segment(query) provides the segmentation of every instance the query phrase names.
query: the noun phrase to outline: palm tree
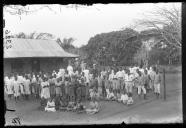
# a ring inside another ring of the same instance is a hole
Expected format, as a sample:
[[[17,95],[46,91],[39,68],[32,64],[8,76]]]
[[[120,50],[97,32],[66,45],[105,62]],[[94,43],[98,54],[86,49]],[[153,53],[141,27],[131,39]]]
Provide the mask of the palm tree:
[[[14,34],[14,38],[18,38],[29,39],[54,39],[54,35],[53,35],[49,33],[39,33],[33,32],[29,35],[28,35],[23,32],[21,32],[19,33],[15,35]]]

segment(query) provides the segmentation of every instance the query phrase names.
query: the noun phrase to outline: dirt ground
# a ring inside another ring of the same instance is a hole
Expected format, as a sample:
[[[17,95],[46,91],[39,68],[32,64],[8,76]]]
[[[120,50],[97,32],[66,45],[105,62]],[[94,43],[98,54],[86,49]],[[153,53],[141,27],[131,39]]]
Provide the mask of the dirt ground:
[[[5,95],[5,97],[7,100],[7,107],[10,109],[15,109],[17,112],[7,112],[5,116],[6,125],[12,125],[12,118],[19,117],[22,125],[58,125],[69,124],[67,125],[74,124],[104,124],[123,123],[121,122],[130,123],[134,122],[137,123],[171,123],[176,121],[178,122],[182,122],[182,76],[179,72],[179,74],[166,74],[166,86],[167,98],[165,102],[163,99],[163,86],[161,86],[162,95],[160,99],[156,99],[153,93],[148,94],[148,100],[139,99],[136,94],[133,98],[134,100],[134,104],[130,106],[126,106],[122,104],[115,101],[100,101],[101,108],[100,112],[94,115],[88,115],[84,113],[79,114],[72,112],[54,112],[56,113],[49,112],[45,112],[38,109],[40,105],[39,100],[34,100],[26,101],[22,100],[16,103],[14,100],[9,101]],[[85,105],[89,104],[86,101]]]

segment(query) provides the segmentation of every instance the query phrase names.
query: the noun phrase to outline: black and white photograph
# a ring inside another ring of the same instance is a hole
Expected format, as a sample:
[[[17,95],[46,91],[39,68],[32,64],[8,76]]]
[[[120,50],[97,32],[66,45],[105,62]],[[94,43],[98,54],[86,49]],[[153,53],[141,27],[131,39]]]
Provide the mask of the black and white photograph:
[[[84,5],[82,4],[69,4],[65,5],[57,4],[37,4],[15,5],[11,4],[3,6],[3,59],[5,115],[5,126],[24,126],[57,125],[80,125],[103,124],[120,124],[123,122],[127,124],[160,124],[183,123],[182,90],[182,2],[161,2],[159,3],[117,3]]]

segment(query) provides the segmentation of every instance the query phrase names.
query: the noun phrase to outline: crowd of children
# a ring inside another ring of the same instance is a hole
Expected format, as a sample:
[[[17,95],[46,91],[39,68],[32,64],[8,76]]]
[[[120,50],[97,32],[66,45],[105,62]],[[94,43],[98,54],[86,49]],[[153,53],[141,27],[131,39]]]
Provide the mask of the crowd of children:
[[[127,68],[119,67],[121,68],[113,68],[103,69],[102,71],[98,70],[96,65],[94,63],[93,68],[90,69],[86,67],[78,69],[75,68],[69,64],[66,69],[59,69],[59,72],[54,71],[50,73],[46,73],[42,72],[29,74],[14,74],[5,76],[5,91],[10,99],[14,97],[17,102],[21,96],[26,100],[29,100],[30,95],[36,98],[41,100],[41,105],[45,111],[50,111],[54,112],[57,110],[66,111],[75,111],[79,113],[83,112],[87,112],[88,114],[92,114],[96,113],[100,110],[100,106],[98,101],[103,100],[114,100],[127,105],[133,104],[133,94],[136,89],[139,99],[143,93],[145,99],[147,99],[146,94],[152,90],[158,99],[159,98],[160,92],[160,87],[161,79],[160,75],[158,71],[155,67],[145,68],[140,68],[136,66],[131,67]],[[90,105],[88,108],[81,103],[87,100],[91,100]]]

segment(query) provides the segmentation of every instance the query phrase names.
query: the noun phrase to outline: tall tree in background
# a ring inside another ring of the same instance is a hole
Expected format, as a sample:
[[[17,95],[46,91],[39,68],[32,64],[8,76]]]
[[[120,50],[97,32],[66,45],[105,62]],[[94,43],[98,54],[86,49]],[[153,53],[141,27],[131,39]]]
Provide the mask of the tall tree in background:
[[[71,37],[69,38],[64,38],[62,42],[60,38],[56,38],[58,39],[56,40],[61,47],[66,50],[70,50],[71,48],[75,48],[72,43],[76,40],[75,39]]]
[[[172,8],[164,8],[166,7],[159,8],[156,10],[152,12],[149,12],[149,14],[145,19],[137,21],[139,22],[136,24],[144,27],[148,29],[148,28],[155,29],[159,32],[164,40],[165,41],[169,44],[172,45],[177,48],[181,48],[182,47],[181,36],[181,8],[175,7],[173,4]]]
[[[81,52],[80,48],[75,47],[73,44],[73,43],[75,40],[75,39],[71,37],[69,38],[63,38],[63,40],[62,40],[59,38],[56,39],[57,43],[66,51],[70,53],[77,54],[79,55]]]
[[[155,11],[149,12],[149,15],[145,15],[145,18],[143,19],[139,19],[137,22],[137,26],[143,27],[147,29],[147,30],[152,29],[153,29],[156,34],[158,33],[160,38],[161,38],[161,41],[157,41],[153,42],[150,44],[149,45],[152,49],[156,44],[157,43],[162,43],[160,44],[166,46],[166,56],[169,60],[169,64],[173,63],[171,62],[173,61],[181,58],[182,41],[181,32],[181,8],[173,6],[175,5],[173,3],[172,7],[168,8],[164,7],[160,8],[157,8]],[[148,35],[149,30],[146,33]],[[140,34],[144,34],[145,33],[140,33]]]
[[[134,36],[138,34],[138,32],[133,30],[134,29],[127,28],[125,29],[120,31],[116,31],[107,33],[98,34],[90,39],[88,42],[88,43],[84,48],[84,50],[87,54],[87,62],[91,64],[92,63],[98,63],[102,65],[110,65],[114,64],[121,65],[125,65],[133,63],[132,58],[137,49],[141,47],[141,43],[139,40],[131,41],[126,41],[128,38]]]

